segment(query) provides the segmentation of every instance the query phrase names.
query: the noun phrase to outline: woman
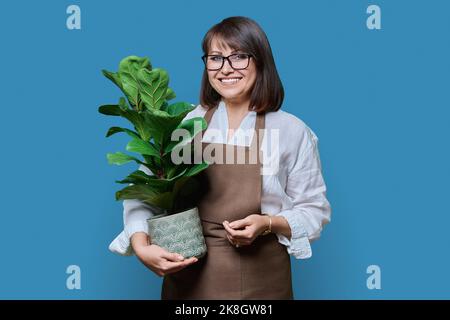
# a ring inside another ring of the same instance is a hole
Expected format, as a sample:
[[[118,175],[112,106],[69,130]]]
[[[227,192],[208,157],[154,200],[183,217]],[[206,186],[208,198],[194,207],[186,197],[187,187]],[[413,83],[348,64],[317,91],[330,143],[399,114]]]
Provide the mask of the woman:
[[[195,258],[185,259],[176,253],[168,252],[152,243],[147,234],[146,220],[157,210],[136,200],[124,200],[125,231],[110,245],[110,250],[123,254],[135,253],[146,266],[160,276],[164,276],[161,299],[293,299],[289,253],[298,259],[310,258],[311,254],[310,241],[318,238],[324,224],[330,222],[330,206],[326,198],[326,188],[322,176],[316,136],[301,120],[286,112],[279,110],[285,94],[275,66],[270,46],[265,33],[253,20],[243,17],[230,17],[209,29],[203,40],[203,59],[205,66],[200,97],[201,104],[185,118],[204,116],[209,125],[203,136],[203,150],[213,143],[243,151],[248,156],[252,150],[257,150],[257,163],[212,164],[201,175],[207,183],[198,206],[208,250],[207,255],[199,260]],[[280,140],[273,143],[271,132],[277,133]],[[216,128],[223,136],[208,134]],[[248,137],[242,132],[252,132]]]

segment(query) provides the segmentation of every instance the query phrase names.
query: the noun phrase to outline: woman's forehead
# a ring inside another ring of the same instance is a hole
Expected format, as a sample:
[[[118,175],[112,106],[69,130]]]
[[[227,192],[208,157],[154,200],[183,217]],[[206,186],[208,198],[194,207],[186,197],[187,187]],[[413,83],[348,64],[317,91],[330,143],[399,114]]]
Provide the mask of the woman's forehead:
[[[231,51],[235,51],[240,49],[237,45],[233,43],[233,41],[228,40],[228,41],[223,38],[224,37],[215,36],[211,39],[209,51],[217,51],[224,52]]]

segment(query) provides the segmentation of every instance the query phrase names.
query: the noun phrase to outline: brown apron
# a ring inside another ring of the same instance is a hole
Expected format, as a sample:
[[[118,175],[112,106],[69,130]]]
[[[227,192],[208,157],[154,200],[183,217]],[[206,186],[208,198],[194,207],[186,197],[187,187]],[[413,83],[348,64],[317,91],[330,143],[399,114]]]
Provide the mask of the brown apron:
[[[234,147],[234,160],[240,152],[244,152],[246,161],[238,164],[215,163],[211,165],[199,175],[202,185],[203,193],[197,205],[201,219],[208,252],[195,263],[177,272],[164,276],[161,297],[165,299],[293,299],[290,258],[284,245],[279,243],[276,235],[272,233],[265,236],[258,236],[252,244],[237,248],[230,243],[226,236],[226,232],[222,224],[224,220],[231,222],[235,220],[242,219],[251,214],[261,214],[261,191],[262,185],[260,148],[262,137],[257,134],[264,131],[265,121],[265,115],[258,115],[256,120],[255,131],[250,147],[233,145],[208,143],[202,142],[202,152],[207,148],[216,147],[221,148],[225,155]],[[205,119],[208,124],[217,107],[209,109],[205,115]],[[250,161],[250,150],[258,147],[256,161]]]

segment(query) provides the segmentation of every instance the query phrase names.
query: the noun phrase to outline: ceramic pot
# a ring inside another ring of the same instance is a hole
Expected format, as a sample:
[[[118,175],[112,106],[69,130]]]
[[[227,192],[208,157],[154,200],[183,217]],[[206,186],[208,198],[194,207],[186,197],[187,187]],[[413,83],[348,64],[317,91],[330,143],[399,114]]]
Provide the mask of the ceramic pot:
[[[207,249],[203,233],[202,226],[197,207],[195,207],[182,212],[168,215],[164,214],[153,217],[147,220],[151,243],[155,244],[165,249],[170,252],[181,254],[185,258],[195,257],[200,258],[206,254]]]

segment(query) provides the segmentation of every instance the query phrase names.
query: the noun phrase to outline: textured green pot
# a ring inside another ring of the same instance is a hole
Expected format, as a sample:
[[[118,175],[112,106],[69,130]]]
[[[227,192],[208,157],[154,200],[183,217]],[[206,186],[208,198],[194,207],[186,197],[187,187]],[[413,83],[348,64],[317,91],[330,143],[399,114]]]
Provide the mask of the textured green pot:
[[[195,257],[199,258],[204,256],[208,252],[203,234],[202,226],[198,211],[196,207],[179,213],[168,215],[160,215],[147,220],[151,242],[171,252],[180,254],[186,258]]]

